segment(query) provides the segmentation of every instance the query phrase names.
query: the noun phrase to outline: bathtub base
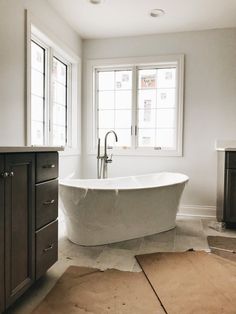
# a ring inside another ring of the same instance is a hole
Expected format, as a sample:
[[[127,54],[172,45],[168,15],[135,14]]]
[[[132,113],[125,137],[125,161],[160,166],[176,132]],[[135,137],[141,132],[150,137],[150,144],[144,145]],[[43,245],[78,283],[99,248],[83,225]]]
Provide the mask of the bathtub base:
[[[93,242],[94,244],[89,243],[89,244],[85,242],[81,242],[81,239],[79,239],[76,237],[70,237],[70,232],[67,232],[67,236],[68,240],[77,245],[87,247],[93,247],[105,245],[110,244],[118,243],[122,242],[127,241],[138,239],[145,237],[150,236],[157,234],[166,232],[172,230],[176,228],[176,224],[166,229],[160,230],[158,232],[152,233],[148,233],[142,236],[132,237],[128,238],[124,237],[124,239],[121,239],[117,241],[110,241],[110,240],[104,243],[100,243],[99,241],[95,241]]]
[[[176,223],[176,216],[179,206],[181,196],[188,178],[181,174],[162,173],[153,175],[128,178],[98,180],[92,184],[95,186],[90,188],[81,187],[85,183],[81,180],[60,184],[60,194],[62,202],[67,230],[67,237],[74,243],[85,246],[92,246],[101,245],[119,242],[147,236],[166,231],[174,228]],[[143,186],[141,188],[126,188],[127,181],[133,180],[130,184]],[[152,182],[153,187],[149,187]],[[115,190],[116,184],[118,188]]]

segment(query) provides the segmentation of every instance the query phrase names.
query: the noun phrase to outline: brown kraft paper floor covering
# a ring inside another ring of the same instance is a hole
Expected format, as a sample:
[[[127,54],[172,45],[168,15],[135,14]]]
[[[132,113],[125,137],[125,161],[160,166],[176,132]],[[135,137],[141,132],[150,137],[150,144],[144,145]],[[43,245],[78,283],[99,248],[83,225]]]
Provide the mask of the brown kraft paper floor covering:
[[[165,313],[155,294],[143,273],[124,272],[116,270],[108,270],[103,272],[95,269],[74,266],[70,266],[59,280],[51,291],[37,308],[32,312],[35,314],[61,314],[59,313],[68,314],[118,314],[163,314]]]
[[[211,250],[211,252],[222,257],[230,260],[236,262],[236,238],[225,237],[219,236],[208,236],[207,238],[209,246],[210,246]],[[228,250],[233,252],[228,252],[223,250],[219,250],[219,249],[223,249]],[[220,248],[218,249],[213,249],[215,248]]]
[[[193,252],[158,253],[135,256],[139,263],[147,278],[164,307],[166,313],[171,314],[236,314],[236,264],[215,255],[204,252]]]

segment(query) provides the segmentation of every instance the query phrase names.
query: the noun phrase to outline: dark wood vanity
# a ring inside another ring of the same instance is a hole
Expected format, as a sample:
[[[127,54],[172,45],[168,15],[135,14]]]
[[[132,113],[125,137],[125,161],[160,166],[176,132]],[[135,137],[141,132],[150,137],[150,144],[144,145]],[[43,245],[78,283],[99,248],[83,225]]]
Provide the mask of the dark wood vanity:
[[[226,227],[236,227],[236,149],[226,149],[217,152],[218,161],[217,178],[217,221],[226,223]]]
[[[57,220],[58,214],[58,152],[59,148],[47,148],[47,152],[45,148],[24,147],[26,148],[15,148],[0,148],[0,313],[3,312],[13,304],[22,294],[56,262],[58,257],[58,224]]]

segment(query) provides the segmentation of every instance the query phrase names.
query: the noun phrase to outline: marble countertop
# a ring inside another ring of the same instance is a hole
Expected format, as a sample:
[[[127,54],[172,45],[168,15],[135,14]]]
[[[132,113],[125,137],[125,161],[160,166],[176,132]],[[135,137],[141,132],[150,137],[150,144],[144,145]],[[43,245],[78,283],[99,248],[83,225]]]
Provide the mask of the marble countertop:
[[[0,145],[0,153],[10,153],[27,152],[48,152],[63,151],[64,149],[64,147],[60,146],[3,146],[1,147]]]

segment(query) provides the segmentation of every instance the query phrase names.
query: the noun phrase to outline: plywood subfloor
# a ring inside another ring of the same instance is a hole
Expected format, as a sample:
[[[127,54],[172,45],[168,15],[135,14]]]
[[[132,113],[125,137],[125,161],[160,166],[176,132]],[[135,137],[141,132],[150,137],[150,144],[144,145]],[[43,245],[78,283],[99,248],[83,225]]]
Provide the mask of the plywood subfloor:
[[[163,314],[165,313],[154,292],[146,279],[145,275],[141,271],[140,273],[124,272],[116,270],[107,270],[103,272],[96,269],[74,266],[70,266],[59,280],[55,286],[39,306],[35,309],[34,314],[70,314],[82,314],[86,313],[93,314]]]
[[[158,296],[165,309],[166,313],[171,314],[236,314],[236,267],[235,263],[228,261],[205,252],[195,252],[191,252],[159,253],[140,255],[136,257],[149,282]]]

